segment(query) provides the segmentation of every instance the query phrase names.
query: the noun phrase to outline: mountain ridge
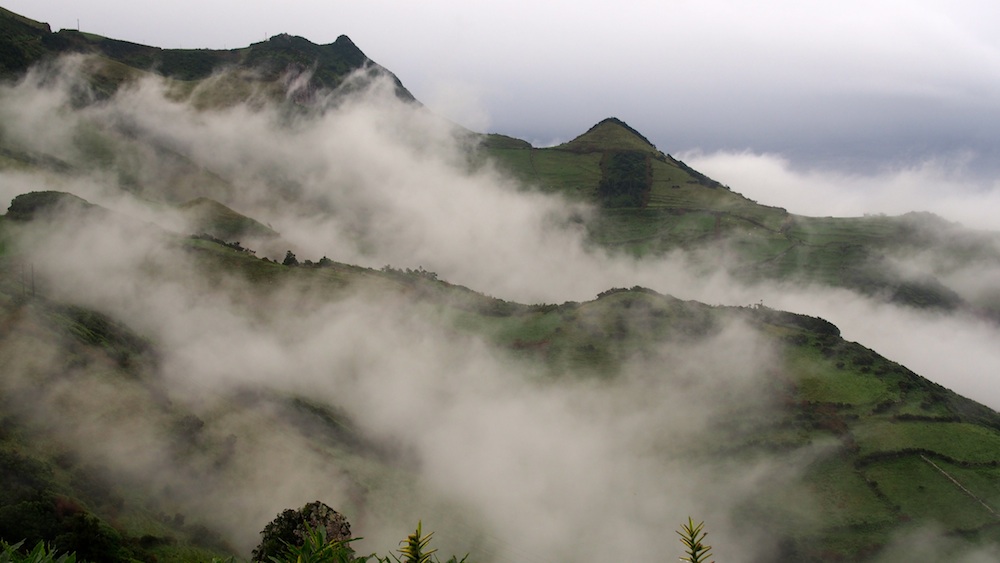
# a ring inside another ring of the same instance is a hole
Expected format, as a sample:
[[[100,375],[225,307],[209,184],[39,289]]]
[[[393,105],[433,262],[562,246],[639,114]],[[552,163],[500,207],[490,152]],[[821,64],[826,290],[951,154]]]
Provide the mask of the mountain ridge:
[[[264,73],[256,79],[270,83],[289,73],[308,73],[310,86],[314,89],[335,89],[351,73],[360,70],[388,75],[395,82],[397,94],[406,101],[415,102],[415,98],[395,75],[370,59],[345,35],[340,35],[333,43],[319,45],[304,38],[285,33],[274,35],[267,40],[236,49],[168,49],[104,37],[69,29],[52,32],[49,24],[35,21],[4,9],[0,14],[0,77],[15,77],[33,65],[65,53],[78,53],[96,55],[141,71],[154,72],[168,78],[183,81],[203,80],[223,70],[251,70]],[[103,81],[94,83],[104,95],[109,95],[129,79],[108,71]]]

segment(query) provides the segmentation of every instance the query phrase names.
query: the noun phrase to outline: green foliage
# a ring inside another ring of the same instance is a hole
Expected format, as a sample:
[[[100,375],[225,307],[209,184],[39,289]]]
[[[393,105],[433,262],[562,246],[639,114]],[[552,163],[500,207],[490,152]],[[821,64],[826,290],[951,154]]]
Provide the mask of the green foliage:
[[[374,554],[364,555],[357,555],[349,544],[361,538],[341,539],[329,539],[323,526],[312,527],[306,521],[303,536],[293,541],[283,541],[283,548],[275,555],[270,555],[265,559],[257,559],[260,554],[255,551],[254,560],[267,561],[274,563],[364,563],[371,561],[378,563],[440,563],[435,554],[436,550],[427,549],[433,533],[423,535],[421,523],[417,525],[416,531],[400,542],[402,546],[399,550],[402,559],[395,555],[380,557]],[[467,556],[460,559],[454,556],[445,563],[465,563]]]
[[[692,519],[689,517],[688,523],[683,525],[680,530],[676,531],[680,538],[681,543],[685,546],[685,552],[687,556],[679,559],[682,561],[686,561],[690,563],[706,563],[711,555],[711,546],[703,543],[708,533],[703,531],[704,523],[694,524]]]
[[[123,544],[119,533],[100,521],[92,514],[81,512],[69,514],[61,513],[55,497],[41,500],[22,502],[0,508],[0,535],[3,539],[22,538],[29,543],[40,542],[49,542],[61,551],[68,552],[76,552],[83,560],[105,562],[126,561],[131,558],[131,553]]]
[[[39,541],[31,551],[22,551],[24,541],[13,544],[0,540],[0,563],[76,563],[77,559],[75,554],[59,553],[51,549],[43,542]]]
[[[420,266],[416,269],[404,268],[395,268],[389,265],[384,265],[380,272],[388,274],[397,279],[408,281],[419,279],[424,279],[432,281],[437,281],[438,277],[437,273],[427,270]]]
[[[349,544],[354,540],[327,540],[325,527],[319,526],[314,528],[306,524],[306,533],[301,545],[285,542],[285,552],[278,556],[271,556],[270,561],[274,563],[363,563],[373,559],[377,559],[374,555],[362,556],[357,556]]]
[[[215,237],[206,233],[199,233],[201,234],[191,235],[189,239],[196,240],[208,241],[223,246],[227,247],[238,252],[242,252],[251,255],[256,255],[256,251],[252,249],[244,247],[240,244],[240,241],[229,242]]]
[[[422,523],[418,521],[415,531],[404,540],[400,542],[401,546],[398,550],[403,559],[401,559],[393,553],[391,561],[389,557],[379,559],[380,563],[392,563],[393,559],[396,563],[441,563],[435,554],[438,549],[427,549],[434,532],[424,535],[422,534]],[[467,555],[460,560],[455,556],[450,557],[446,563],[465,563],[469,556]]]
[[[430,550],[427,549],[433,534],[422,535],[422,523],[418,522],[415,532],[411,534],[404,540],[400,542],[403,546],[398,550],[403,557],[402,563],[429,563],[432,561],[431,556],[438,550],[434,549]]]
[[[601,162],[603,174],[598,186],[597,193],[598,199],[604,207],[642,207],[646,203],[652,183],[652,176],[649,155],[638,151],[606,152]]]

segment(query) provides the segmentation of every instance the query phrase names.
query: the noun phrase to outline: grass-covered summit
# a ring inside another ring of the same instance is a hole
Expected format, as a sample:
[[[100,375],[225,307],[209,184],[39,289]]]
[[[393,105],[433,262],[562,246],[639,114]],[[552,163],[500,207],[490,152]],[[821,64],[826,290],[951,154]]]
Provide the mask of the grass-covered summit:
[[[618,118],[611,117],[603,120],[592,127],[586,132],[568,142],[555,146],[556,149],[580,153],[616,151],[634,151],[663,156],[651,142],[640,133]]]

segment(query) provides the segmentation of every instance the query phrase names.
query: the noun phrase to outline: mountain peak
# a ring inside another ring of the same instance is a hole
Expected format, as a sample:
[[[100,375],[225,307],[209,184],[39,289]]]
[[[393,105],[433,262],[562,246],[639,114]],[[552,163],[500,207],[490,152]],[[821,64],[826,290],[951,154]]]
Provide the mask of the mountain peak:
[[[333,45],[339,45],[343,47],[352,47],[357,48],[355,43],[345,34],[341,34],[343,35],[338,36]]]
[[[256,79],[263,82],[280,82],[289,71],[310,71],[310,88],[334,89],[352,72],[365,68],[371,74],[383,72],[391,76],[397,87],[397,93],[403,100],[414,101],[413,97],[392,73],[370,60],[347,35],[341,35],[332,43],[319,45],[303,37],[282,33],[243,48],[222,50],[206,49],[166,49],[118,40],[67,29],[52,33],[50,26],[0,8],[0,78],[18,77],[38,61],[67,52],[92,53],[141,71],[151,70],[166,77],[191,82],[209,78],[223,69],[250,69],[260,72]],[[117,71],[102,78],[103,95],[112,93],[124,80]]]
[[[557,148],[581,153],[590,152],[620,151],[624,150],[644,152],[659,154],[660,152],[647,138],[623,121],[615,117],[609,117],[599,122],[583,134],[568,142],[558,146]]]

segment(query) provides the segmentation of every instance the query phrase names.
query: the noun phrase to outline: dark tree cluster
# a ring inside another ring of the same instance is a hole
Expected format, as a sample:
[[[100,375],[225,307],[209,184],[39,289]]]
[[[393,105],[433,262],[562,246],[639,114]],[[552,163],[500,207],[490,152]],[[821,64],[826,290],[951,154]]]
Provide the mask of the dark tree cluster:
[[[84,509],[76,500],[54,493],[53,471],[48,465],[11,451],[0,451],[0,539],[12,543],[23,541],[25,546],[33,546],[40,541],[48,542],[53,548],[61,552],[75,552],[79,559],[89,561],[129,561],[136,555],[123,544],[121,534]]]
[[[201,234],[192,235],[190,238],[198,240],[204,240],[216,243],[228,247],[232,249],[252,255],[256,255],[256,251],[241,245],[240,241],[228,242],[205,233],[199,233]]]
[[[398,278],[420,278],[435,281],[439,279],[437,273],[424,269],[421,265],[416,269],[404,268],[406,269],[396,268],[386,264],[381,270],[383,272]]]
[[[610,208],[627,207],[641,207],[645,205],[652,187],[652,172],[648,154],[636,151],[606,152],[601,162],[602,176],[598,186],[597,194],[602,206]]]

